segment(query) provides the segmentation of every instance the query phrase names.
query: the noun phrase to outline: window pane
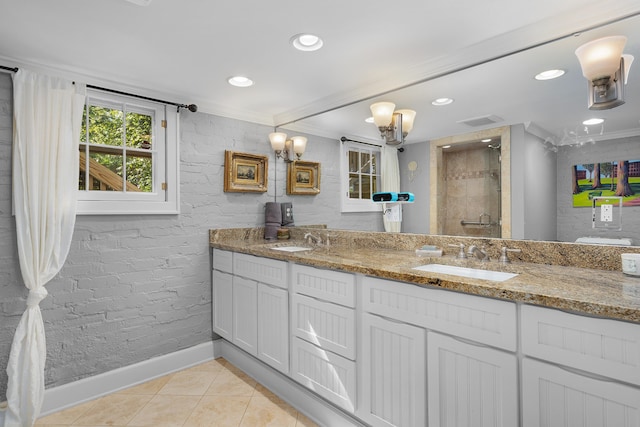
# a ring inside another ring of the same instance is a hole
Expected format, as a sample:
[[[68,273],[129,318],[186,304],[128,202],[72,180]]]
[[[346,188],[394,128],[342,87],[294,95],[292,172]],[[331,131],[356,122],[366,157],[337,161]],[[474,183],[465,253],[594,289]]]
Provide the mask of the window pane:
[[[372,185],[371,194],[378,192],[377,177],[378,176],[372,176]]]
[[[349,172],[358,172],[359,168],[358,163],[359,153],[355,151],[349,151]]]
[[[359,175],[355,174],[349,174],[349,198],[359,199],[360,197],[360,188]]]
[[[127,160],[127,191],[135,191],[150,192],[153,190],[152,177],[152,160],[150,156],[140,156],[136,155],[130,151],[128,151]]]
[[[126,143],[128,147],[143,148],[147,149],[151,147],[147,144],[151,142],[151,126],[152,120],[151,116],[143,114],[129,112],[126,116]]]
[[[371,173],[375,174],[379,173],[377,171],[377,160],[378,154],[376,153],[371,156]]]
[[[371,177],[366,175],[362,175],[361,177],[362,183],[362,199],[370,199],[371,197]]]
[[[82,125],[80,133],[80,142],[82,143],[86,143],[87,131],[86,123],[87,117],[87,111],[85,107],[83,110]]]
[[[121,146],[123,138],[123,111],[97,106],[89,106],[89,135],[91,144],[98,144],[114,146]]]
[[[98,191],[122,191],[123,187],[122,171],[123,163],[123,156],[118,154],[109,154],[102,152],[98,152],[94,151],[94,147],[90,147],[89,175],[90,189]]]
[[[361,153],[361,173],[370,173],[370,157],[371,157],[369,153]]]

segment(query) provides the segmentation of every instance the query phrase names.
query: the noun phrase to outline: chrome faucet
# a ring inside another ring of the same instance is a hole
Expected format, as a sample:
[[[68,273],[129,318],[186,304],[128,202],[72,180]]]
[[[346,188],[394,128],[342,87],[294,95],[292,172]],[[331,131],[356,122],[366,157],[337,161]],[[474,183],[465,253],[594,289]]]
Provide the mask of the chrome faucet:
[[[310,233],[306,233],[304,236],[304,239],[307,243],[312,244],[310,243],[317,244],[321,244],[322,242],[321,238],[319,237],[317,237]]]
[[[482,261],[489,261],[489,256],[486,250],[485,250],[483,246],[482,248],[475,245],[470,245],[467,253],[469,257],[474,257],[474,256],[478,259]]]

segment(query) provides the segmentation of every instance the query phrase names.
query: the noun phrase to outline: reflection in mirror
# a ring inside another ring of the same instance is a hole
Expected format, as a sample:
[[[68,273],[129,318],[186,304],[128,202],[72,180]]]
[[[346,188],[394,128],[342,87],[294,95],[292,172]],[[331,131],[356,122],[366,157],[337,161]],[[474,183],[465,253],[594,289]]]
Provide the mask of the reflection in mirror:
[[[510,158],[506,163],[505,141],[501,140],[500,211],[500,235],[505,238],[575,242],[579,237],[596,236],[633,239],[634,244],[640,244],[640,207],[624,207],[622,217],[622,231],[601,232],[592,228],[591,208],[573,207],[571,172],[573,165],[640,159],[640,68],[637,64],[640,57],[640,15],[632,17],[561,38],[555,41],[388,93],[298,122],[309,133],[320,132],[329,123],[341,126],[340,134],[368,142],[379,142],[377,129],[363,120],[368,117],[371,102],[389,100],[400,107],[411,106],[417,113],[413,129],[399,154],[400,171],[409,171],[408,164],[414,160],[419,165],[430,165],[428,173],[407,172],[401,175],[401,188],[415,194],[416,202],[403,208],[403,231],[415,233],[450,233],[445,227],[449,213],[440,209],[438,199],[443,196],[441,166],[442,149],[433,151],[432,143],[448,139],[474,140],[463,136],[500,127],[509,128]],[[624,35],[628,39],[623,53],[633,55],[637,61],[628,72],[623,104],[607,110],[588,109],[589,83],[583,75],[575,50],[589,41],[612,35]],[[480,220],[479,216],[486,211],[485,210],[453,214],[452,222]],[[534,75],[551,69],[561,69],[565,74],[552,80],[535,80]],[[445,106],[434,106],[431,101],[442,96],[455,101]],[[603,123],[591,125],[582,122],[594,118],[604,119]],[[492,119],[483,124],[479,118]]]
[[[453,137],[441,138],[430,142],[430,162],[430,234],[504,238],[510,238],[510,218],[509,213],[510,199],[510,127],[504,127]]]

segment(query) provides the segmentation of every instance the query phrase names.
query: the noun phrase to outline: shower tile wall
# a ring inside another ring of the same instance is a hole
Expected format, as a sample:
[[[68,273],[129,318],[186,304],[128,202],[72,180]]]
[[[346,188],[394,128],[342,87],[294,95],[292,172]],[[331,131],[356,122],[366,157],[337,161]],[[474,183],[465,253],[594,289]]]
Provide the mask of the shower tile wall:
[[[491,222],[498,222],[500,215],[500,179],[499,150],[490,149],[485,146],[479,147],[471,147],[443,153],[444,189],[444,202],[440,212],[444,220],[444,234],[451,235],[487,237],[500,237],[500,229],[498,225],[487,227],[470,225],[462,226],[460,220],[471,221],[480,221],[480,215],[489,214]],[[488,217],[484,216],[483,221],[488,221]]]

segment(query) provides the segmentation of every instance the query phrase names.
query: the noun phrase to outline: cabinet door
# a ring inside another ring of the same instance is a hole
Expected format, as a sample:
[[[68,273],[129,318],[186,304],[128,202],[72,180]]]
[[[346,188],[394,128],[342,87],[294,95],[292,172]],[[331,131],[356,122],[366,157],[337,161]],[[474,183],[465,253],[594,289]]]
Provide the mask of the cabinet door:
[[[214,270],[212,274],[213,317],[213,331],[229,341],[232,341],[233,307],[232,303],[233,299],[233,275]]]
[[[426,353],[425,330],[409,325],[395,322],[365,313],[363,317],[362,342],[362,354],[358,362],[362,364],[359,374],[359,392],[361,403],[357,412],[358,416],[373,426],[387,427],[391,426],[404,427],[426,426],[426,409],[427,405],[426,386]]]
[[[499,350],[467,343],[437,333],[427,332],[427,351],[428,403],[429,425],[442,427],[469,426],[483,427],[518,426],[518,397],[517,363],[515,355]]]
[[[258,283],[257,291],[258,317],[258,358],[278,370],[284,373],[289,373],[289,353],[288,294],[287,290],[269,286],[262,283]]]
[[[523,380],[522,384],[523,396],[523,427],[551,426],[556,427],[640,427],[640,389],[606,380],[602,380],[585,376],[575,372],[567,371],[556,366],[530,359],[523,358]]]
[[[255,356],[257,355],[257,282],[234,276],[233,281],[233,343],[249,353]]]

